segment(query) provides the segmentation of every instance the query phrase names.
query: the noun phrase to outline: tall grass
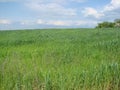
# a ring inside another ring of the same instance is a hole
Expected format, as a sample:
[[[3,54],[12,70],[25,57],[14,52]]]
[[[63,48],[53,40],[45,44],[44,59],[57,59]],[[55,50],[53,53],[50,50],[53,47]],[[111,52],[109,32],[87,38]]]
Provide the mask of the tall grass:
[[[120,30],[118,29],[110,29],[106,30],[102,29],[69,29],[59,30],[55,29],[53,30],[32,30],[26,31],[28,30],[18,31],[0,31],[0,90],[120,90]]]

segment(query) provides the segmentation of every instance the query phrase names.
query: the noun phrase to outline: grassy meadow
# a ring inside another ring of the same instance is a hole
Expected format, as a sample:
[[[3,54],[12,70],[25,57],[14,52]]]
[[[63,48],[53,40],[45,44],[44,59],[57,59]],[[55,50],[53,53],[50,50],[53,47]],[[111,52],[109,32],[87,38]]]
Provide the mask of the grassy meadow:
[[[24,30],[4,31],[0,31],[0,90],[120,90],[120,29],[115,28],[117,29],[59,29],[31,30]]]

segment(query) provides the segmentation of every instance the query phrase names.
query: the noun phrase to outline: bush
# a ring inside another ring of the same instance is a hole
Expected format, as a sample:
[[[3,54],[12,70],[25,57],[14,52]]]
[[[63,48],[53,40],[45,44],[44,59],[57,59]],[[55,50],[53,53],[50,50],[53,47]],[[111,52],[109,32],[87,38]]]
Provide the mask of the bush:
[[[101,24],[100,22],[96,28],[113,28],[115,25],[115,23],[109,22],[102,22]]]
[[[120,28],[120,19],[115,19],[114,22],[110,22],[104,21],[106,22],[98,23],[99,24],[95,27],[98,28],[115,28],[113,27],[117,28],[115,27]]]

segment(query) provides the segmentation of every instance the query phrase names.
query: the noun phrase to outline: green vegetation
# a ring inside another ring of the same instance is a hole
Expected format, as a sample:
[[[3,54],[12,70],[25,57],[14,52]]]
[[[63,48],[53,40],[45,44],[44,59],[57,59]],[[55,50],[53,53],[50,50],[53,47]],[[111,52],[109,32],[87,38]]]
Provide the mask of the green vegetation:
[[[56,29],[50,30],[34,30],[12,31],[0,31],[0,90],[120,90],[120,29],[116,27],[115,31],[114,29],[71,29],[58,30]]]
[[[98,23],[99,24],[95,27],[98,28],[120,28],[120,19],[116,19],[116,20],[113,21],[115,22],[110,22],[104,21],[106,22]]]

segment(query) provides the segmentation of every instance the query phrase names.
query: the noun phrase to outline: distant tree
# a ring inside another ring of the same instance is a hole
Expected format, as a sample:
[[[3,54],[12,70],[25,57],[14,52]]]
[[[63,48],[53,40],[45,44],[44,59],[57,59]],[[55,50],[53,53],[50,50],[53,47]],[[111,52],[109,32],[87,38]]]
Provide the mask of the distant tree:
[[[101,22],[103,23],[98,23],[98,26],[95,28],[113,28],[115,25],[115,23],[111,22]]]
[[[99,24],[95,27],[98,28],[120,28],[120,19],[115,19],[114,22],[110,22],[104,21],[106,22],[98,23]]]

